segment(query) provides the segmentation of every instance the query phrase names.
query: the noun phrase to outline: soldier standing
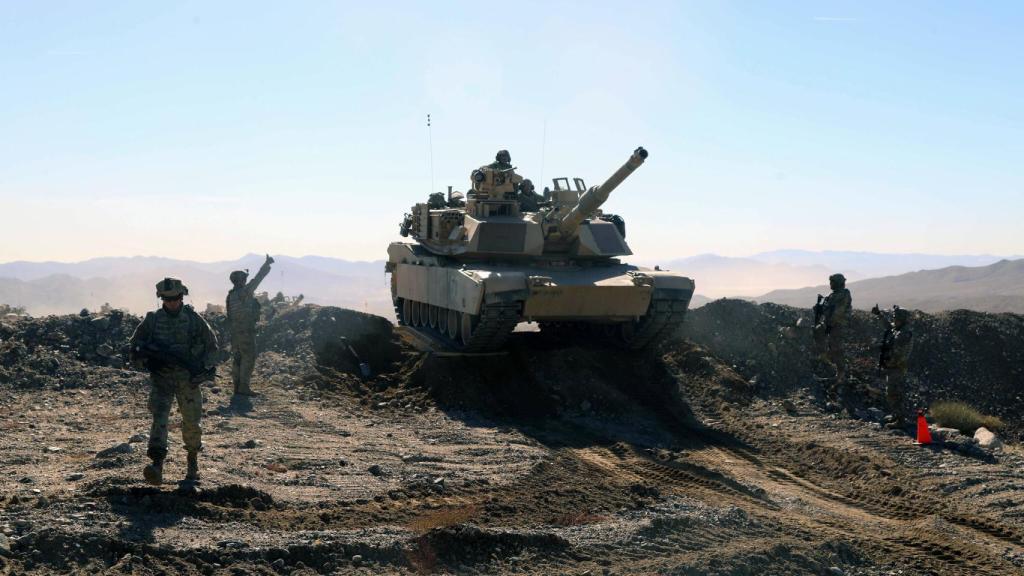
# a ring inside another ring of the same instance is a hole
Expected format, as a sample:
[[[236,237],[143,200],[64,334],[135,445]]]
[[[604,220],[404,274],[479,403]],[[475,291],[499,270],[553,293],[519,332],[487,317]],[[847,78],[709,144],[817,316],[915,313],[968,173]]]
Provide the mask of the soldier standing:
[[[908,310],[895,306],[890,315],[880,311],[877,304],[871,310],[882,322],[885,327],[879,359],[879,368],[882,373],[886,387],[886,397],[890,413],[890,421],[886,427],[893,429],[902,429],[909,423],[903,407],[905,384],[908,360],[913,346],[912,333],[908,326],[910,315]]]
[[[247,283],[248,271],[233,271],[229,278],[233,285],[226,298],[226,311],[231,338],[232,354],[233,358],[232,371],[234,394],[246,396],[255,395],[250,386],[256,358],[256,326],[260,312],[260,305],[254,295],[256,288],[267,275],[274,260],[268,254],[265,261],[255,277]]]
[[[835,369],[835,379],[826,391],[830,401],[841,400],[846,394],[848,367],[844,349],[847,329],[852,313],[852,297],[850,292],[845,286],[846,280],[844,275],[838,273],[830,276],[829,281],[832,292],[822,299],[819,294],[819,303],[815,305],[815,338],[825,358]]]
[[[218,347],[216,336],[202,317],[189,305],[183,305],[183,296],[189,292],[178,278],[166,278],[156,285],[157,295],[162,301],[161,309],[148,313],[130,339],[131,360],[135,366],[149,368],[152,384],[148,404],[153,417],[147,453],[152,462],[144,468],[143,475],[149,483],[157,485],[162,483],[163,463],[167,454],[167,434],[169,413],[176,398],[182,418],[182,437],[187,453],[187,466],[186,481],[199,481],[198,453],[201,448],[201,431],[202,397],[200,382],[213,379],[213,368]]]

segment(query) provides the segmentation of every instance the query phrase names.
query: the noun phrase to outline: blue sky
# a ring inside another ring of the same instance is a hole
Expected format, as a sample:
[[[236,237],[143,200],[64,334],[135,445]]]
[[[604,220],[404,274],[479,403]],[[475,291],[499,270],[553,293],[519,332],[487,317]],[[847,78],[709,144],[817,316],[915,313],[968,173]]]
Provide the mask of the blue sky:
[[[949,253],[1024,254],[1019,222],[1024,204],[1024,71],[1023,3],[879,2],[542,2],[486,6],[478,3],[255,2],[97,3],[0,2],[0,261],[145,254],[211,260],[255,252],[326,255],[352,259],[382,259],[403,212],[430,193],[431,171],[425,115],[431,113],[434,187],[464,189],[471,169],[508,147],[520,172],[536,181],[566,174],[597,183],[620,165],[638,144],[649,148],[651,158],[605,205],[626,218],[631,246],[641,259],[667,258],[709,252],[736,256],[780,248]]]

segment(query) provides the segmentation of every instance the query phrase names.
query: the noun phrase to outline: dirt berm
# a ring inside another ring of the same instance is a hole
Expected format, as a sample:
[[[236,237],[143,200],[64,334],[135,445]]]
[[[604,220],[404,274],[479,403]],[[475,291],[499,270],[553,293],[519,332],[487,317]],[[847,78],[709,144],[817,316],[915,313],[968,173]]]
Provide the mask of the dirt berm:
[[[141,484],[147,426],[145,375],[87,359],[33,334],[59,319],[25,320],[4,329],[2,347],[19,350],[0,385],[0,574],[436,574],[965,574],[1012,574],[1024,571],[1024,461],[1014,445],[992,453],[916,447],[904,433],[886,433],[875,423],[823,413],[798,365],[798,337],[770,340],[778,351],[763,357],[752,340],[747,354],[713,338],[715,323],[752,320],[750,334],[769,334],[783,325],[759,317],[759,308],[718,304],[704,315],[693,313],[691,330],[707,347],[683,339],[646,353],[625,353],[586,343],[560,341],[542,333],[515,333],[505,354],[449,357],[418,350],[384,319],[336,308],[309,306],[287,311],[262,328],[255,386],[262,395],[250,401],[231,400],[226,373],[205,389],[203,481],[197,486],[175,484],[185,471],[178,429],[173,430],[164,486]],[[26,368],[37,357],[56,359],[56,374]],[[370,365],[371,376],[362,376],[360,362]]]
[[[1019,440],[1024,431],[1024,316],[956,310],[935,315],[914,311],[911,322],[914,343],[908,369],[908,410],[917,407],[926,408],[935,401],[956,400],[966,402],[985,413],[1000,416],[1007,424],[1006,435]],[[771,304],[754,304],[743,300],[721,299],[690,312],[680,335],[705,347],[755,385],[759,393],[766,396],[788,396],[802,388],[815,388],[814,374],[828,374],[812,354],[811,310]],[[883,328],[877,317],[862,311],[853,311],[849,352],[853,374],[853,385],[860,390],[880,386],[876,368]]]

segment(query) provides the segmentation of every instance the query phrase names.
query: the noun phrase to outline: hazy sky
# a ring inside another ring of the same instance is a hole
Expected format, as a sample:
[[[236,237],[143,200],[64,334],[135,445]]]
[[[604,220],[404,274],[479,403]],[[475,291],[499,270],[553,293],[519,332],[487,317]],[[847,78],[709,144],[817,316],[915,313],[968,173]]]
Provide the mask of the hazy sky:
[[[372,2],[6,2],[0,3],[0,261],[145,254],[211,260],[255,252],[325,255],[353,259],[382,259],[404,211],[431,192],[431,170],[425,114],[432,114],[434,188],[465,189],[469,171],[508,147],[520,173],[537,181],[566,174],[598,184],[640,144],[650,149],[650,160],[614,194],[605,208],[625,216],[632,248],[644,259],[712,252],[736,256],[777,248],[1023,254],[1024,165],[1024,2],[758,2],[400,3]]]

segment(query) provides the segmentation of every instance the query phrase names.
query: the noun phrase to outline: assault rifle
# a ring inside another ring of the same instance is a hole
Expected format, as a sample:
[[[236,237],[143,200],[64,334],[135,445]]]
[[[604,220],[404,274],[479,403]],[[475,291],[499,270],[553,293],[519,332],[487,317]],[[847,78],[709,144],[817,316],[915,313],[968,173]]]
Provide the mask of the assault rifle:
[[[151,372],[155,372],[166,366],[175,365],[186,369],[189,373],[191,383],[196,384],[215,378],[216,367],[207,368],[203,360],[190,354],[182,355],[164,349],[151,342],[137,344],[132,351],[136,356],[144,360],[147,368]]]
[[[824,296],[818,293],[816,304],[812,308],[814,315],[814,321],[813,325],[816,326],[820,323],[822,316],[824,312],[824,307],[823,303]]]

